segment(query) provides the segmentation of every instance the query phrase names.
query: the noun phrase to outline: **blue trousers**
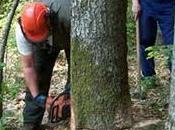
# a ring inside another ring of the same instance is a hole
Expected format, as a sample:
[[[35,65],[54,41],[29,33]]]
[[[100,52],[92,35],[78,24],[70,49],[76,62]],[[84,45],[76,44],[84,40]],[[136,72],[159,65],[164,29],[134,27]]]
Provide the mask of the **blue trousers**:
[[[140,18],[140,56],[141,68],[143,76],[150,76],[155,75],[155,65],[154,60],[153,58],[149,59],[147,59],[148,52],[144,50],[146,49],[146,48],[154,45],[155,43],[157,31],[157,27],[159,26],[163,37],[163,42],[165,45],[169,45],[173,44],[174,23],[174,15],[173,10],[169,9],[162,11],[162,8],[161,11],[154,10],[154,12],[151,12],[150,9],[145,11],[143,7]]]

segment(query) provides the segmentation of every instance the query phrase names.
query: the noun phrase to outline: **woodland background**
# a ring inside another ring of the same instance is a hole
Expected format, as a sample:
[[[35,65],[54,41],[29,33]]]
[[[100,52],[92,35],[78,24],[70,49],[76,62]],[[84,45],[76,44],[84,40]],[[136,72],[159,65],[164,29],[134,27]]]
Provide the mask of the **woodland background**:
[[[170,73],[167,67],[166,61],[169,50],[163,46],[159,46],[161,40],[159,32],[157,42],[155,47],[149,48],[153,51],[150,55],[156,57],[156,63],[157,81],[159,86],[153,88],[149,88],[147,92],[147,96],[145,100],[136,99],[132,97],[132,112],[134,118],[135,124],[135,129],[156,130],[163,130],[166,119],[167,119],[170,82]],[[0,62],[0,68],[4,67],[4,81],[2,87],[2,91],[1,100],[3,94],[3,116],[0,121],[0,130],[3,130],[5,127],[18,128],[22,125],[22,111],[24,104],[24,90],[25,84],[24,86],[23,76],[20,69],[19,55],[17,51],[15,39],[15,24],[20,13],[22,6],[26,0],[20,0],[19,4],[12,22],[10,31],[7,43],[7,47],[5,53],[5,64]],[[127,24],[127,34],[128,56],[129,80],[130,92],[132,96],[135,90],[138,81],[136,76],[137,74],[136,53],[135,22],[132,15],[131,8],[131,1],[128,1]],[[66,81],[67,73],[67,65],[64,52],[61,52],[58,59],[59,59],[54,69],[50,94],[55,95],[53,94],[59,93],[64,85]],[[4,26],[7,21],[7,17],[12,6],[13,0],[0,0],[0,38],[2,38],[2,31]]]

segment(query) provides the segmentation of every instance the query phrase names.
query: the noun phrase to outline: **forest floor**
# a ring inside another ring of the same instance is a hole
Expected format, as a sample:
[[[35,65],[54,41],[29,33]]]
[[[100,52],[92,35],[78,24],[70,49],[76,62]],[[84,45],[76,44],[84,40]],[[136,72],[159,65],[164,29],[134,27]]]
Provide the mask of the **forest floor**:
[[[134,127],[133,130],[163,130],[164,124],[167,118],[168,100],[169,88],[169,84],[170,74],[168,70],[165,66],[161,64],[163,59],[158,59],[160,60],[156,60],[156,67],[157,77],[159,84],[159,85],[154,88],[148,90],[146,98],[142,100],[141,99],[137,99],[132,97],[132,111],[134,123]],[[19,128],[22,124],[22,112],[24,105],[24,87],[22,87],[19,93],[15,99],[9,100],[8,99],[4,100],[4,115],[3,122],[5,122],[6,126],[19,130]],[[64,52],[62,52],[58,59],[59,59],[57,63],[54,68],[52,80],[52,83],[50,91],[50,95],[55,95],[63,91],[63,86],[65,85],[67,76],[67,64],[65,58]],[[129,81],[131,96],[137,87],[137,72],[136,57],[135,59],[136,55],[135,51],[129,50],[128,64],[129,70]],[[64,123],[61,123],[65,125],[59,125],[55,130],[68,130]],[[47,122],[47,118],[45,117],[43,122]]]
[[[136,130],[164,130],[165,128],[165,124],[167,119],[168,111],[169,94],[170,82],[170,74],[169,70],[166,66],[166,62],[164,57],[163,56],[158,59],[155,60],[156,68],[156,85],[151,88],[146,90],[146,96],[144,99],[138,98],[134,98],[133,94],[137,88],[138,81],[137,78],[137,73],[136,56],[136,52],[133,52],[133,50],[129,50],[129,54],[132,54],[128,56],[129,79],[130,90],[132,103],[132,112],[134,120],[134,125],[133,129]]]

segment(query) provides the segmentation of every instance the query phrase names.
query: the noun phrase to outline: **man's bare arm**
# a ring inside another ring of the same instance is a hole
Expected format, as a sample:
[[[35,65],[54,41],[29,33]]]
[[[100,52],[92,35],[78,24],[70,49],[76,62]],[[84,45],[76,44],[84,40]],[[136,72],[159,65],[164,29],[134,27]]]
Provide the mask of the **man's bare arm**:
[[[37,75],[34,65],[34,60],[32,54],[30,55],[25,56],[23,55],[21,56],[22,68],[23,68],[24,78],[27,86],[33,97],[33,98],[37,96],[39,94],[37,82]]]

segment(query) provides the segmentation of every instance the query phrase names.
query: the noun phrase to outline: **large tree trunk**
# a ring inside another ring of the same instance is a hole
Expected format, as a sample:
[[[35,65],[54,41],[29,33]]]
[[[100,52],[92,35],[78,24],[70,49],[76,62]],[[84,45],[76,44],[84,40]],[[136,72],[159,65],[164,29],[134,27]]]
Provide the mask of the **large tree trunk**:
[[[5,49],[7,44],[8,36],[10,29],[13,17],[15,13],[15,11],[18,5],[19,1],[20,0],[15,0],[13,3],[13,5],[9,13],[7,18],[7,22],[5,26],[2,31],[2,37],[0,37],[0,117],[2,117],[2,107],[3,109],[2,102],[2,95],[3,97],[2,93],[2,89],[3,75],[3,69],[2,64],[4,63],[4,59]]]
[[[173,46],[173,51],[172,66],[171,79],[170,94],[169,109],[169,114],[168,121],[166,125],[166,130],[175,130],[175,49]],[[174,34],[174,45],[175,43],[175,32]],[[175,30],[175,24],[174,26],[174,32]],[[175,17],[174,18],[175,20]]]
[[[104,130],[118,130],[130,127],[131,125],[130,105],[131,105],[128,83],[127,51],[126,36],[126,14],[127,0],[92,0],[94,1],[86,0],[72,0],[72,15],[73,15],[71,23],[72,27],[72,35],[71,39],[72,44],[71,53],[71,69],[72,91],[72,100],[74,112],[74,117],[73,122],[75,122],[74,127],[72,130],[77,129]]]

